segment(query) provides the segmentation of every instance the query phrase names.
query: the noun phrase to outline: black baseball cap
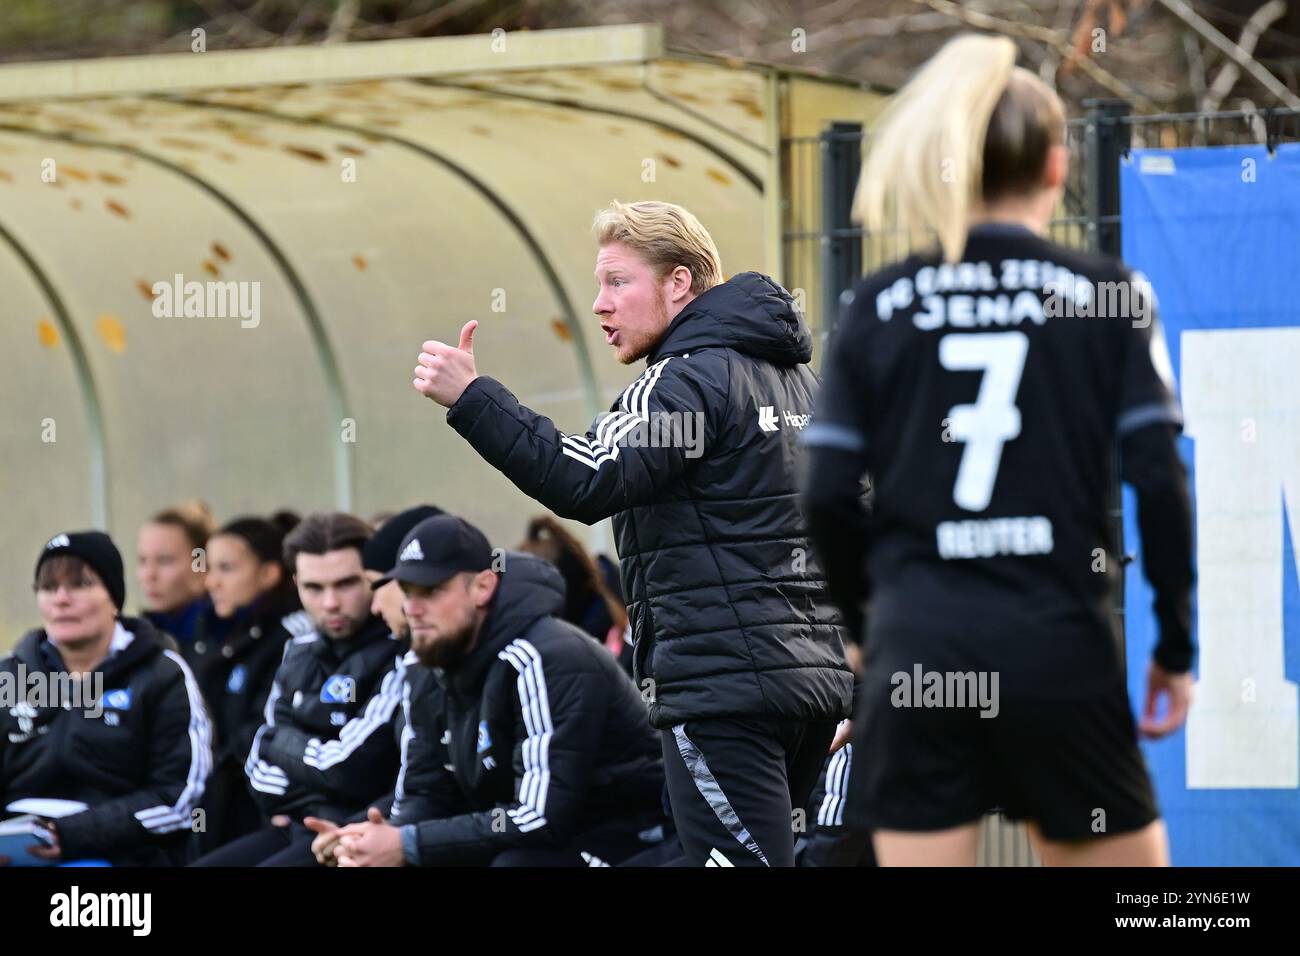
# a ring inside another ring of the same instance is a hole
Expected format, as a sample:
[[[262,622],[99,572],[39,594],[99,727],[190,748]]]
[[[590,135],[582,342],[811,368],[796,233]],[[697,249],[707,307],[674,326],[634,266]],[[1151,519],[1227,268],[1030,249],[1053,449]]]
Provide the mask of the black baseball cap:
[[[363,569],[383,573],[393,566],[400,551],[405,536],[421,521],[427,518],[444,513],[442,509],[429,505],[420,505],[401,512],[387,519],[362,548]]]
[[[401,542],[396,565],[371,586],[377,589],[392,580],[428,587],[435,587],[454,575],[463,571],[478,572],[491,568],[493,560],[492,548],[484,535],[477,528],[460,518],[444,513],[424,519],[408,532]]]

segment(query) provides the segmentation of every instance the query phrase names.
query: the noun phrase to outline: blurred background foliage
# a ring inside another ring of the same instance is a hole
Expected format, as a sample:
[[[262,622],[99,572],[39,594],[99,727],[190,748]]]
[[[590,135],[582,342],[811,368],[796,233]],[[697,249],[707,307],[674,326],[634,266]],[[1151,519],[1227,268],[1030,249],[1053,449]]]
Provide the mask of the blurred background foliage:
[[[663,23],[670,48],[734,56],[844,75],[895,88],[951,34],[971,27],[1003,33],[1019,42],[1023,63],[1054,84],[1075,107],[1088,96],[1123,96],[1143,112],[1278,106],[1300,88],[1300,0],[979,0],[963,3],[939,0],[441,0],[0,0],[0,61],[191,51],[193,29],[203,28],[207,50],[368,41],[396,38],[648,22]]]

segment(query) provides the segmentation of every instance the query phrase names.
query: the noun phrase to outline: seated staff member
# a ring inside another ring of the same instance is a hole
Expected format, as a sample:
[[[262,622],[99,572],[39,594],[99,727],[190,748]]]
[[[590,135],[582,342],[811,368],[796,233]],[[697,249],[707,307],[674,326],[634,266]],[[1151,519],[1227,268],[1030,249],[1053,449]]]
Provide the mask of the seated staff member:
[[[93,858],[131,866],[178,865],[185,861],[192,823],[211,767],[211,729],[196,682],[171,640],[143,619],[120,616],[126,594],[122,558],[111,538],[99,530],[58,534],[47,543],[36,564],[35,589],[43,627],[22,637],[13,654],[0,661],[0,670],[26,697],[15,706],[0,708],[0,809],[21,798],[56,798],[83,802],[88,808],[53,822],[55,845],[33,854],[51,862]]]
[[[195,674],[215,725],[215,766],[204,801],[207,826],[196,835],[200,856],[258,829],[264,821],[242,768],[263,718],[274,677],[288,639],[313,633],[311,617],[301,610],[290,571],[283,564],[284,533],[274,521],[248,516],[227,522],[207,540],[208,582],[212,605],[201,617],[193,639],[182,651]]]
[[[390,788],[399,768],[399,756],[391,725],[402,695],[404,644],[394,639],[385,623],[370,613],[370,589],[364,577],[361,550],[371,535],[370,526],[347,513],[311,514],[284,539],[285,563],[293,568],[300,598],[316,629],[289,642],[267,703],[265,722],[254,739],[244,767],[269,825],[203,857],[196,866],[316,866],[310,847],[314,834],[302,821],[305,816],[341,820],[365,808]]]
[[[426,518],[443,513],[441,509],[430,505],[419,505],[385,518],[362,549],[364,573],[368,583],[378,582],[397,562],[402,542],[408,532]],[[389,581],[376,586],[372,592],[371,613],[384,620],[391,634],[404,643],[409,644],[409,628],[402,608],[403,596],[398,582]],[[395,715],[393,730],[399,751],[404,754],[409,737],[407,730],[411,696],[420,694],[433,677],[427,668],[413,669],[418,661],[409,649],[403,659],[405,674],[402,705]],[[342,825],[367,820],[367,808],[342,821],[312,817],[305,817],[303,823],[316,834],[311,849],[318,862],[330,866],[337,865],[334,850]],[[401,801],[404,776],[400,772],[392,790],[371,804],[386,815],[392,813],[396,801]]]
[[[340,865],[585,865],[618,862],[663,838],[662,763],[658,739],[647,723],[644,701],[609,652],[560,616],[564,602],[563,580],[553,564],[515,551],[500,556],[498,573],[488,541],[474,526],[444,514],[422,522],[405,539],[397,564],[387,577],[402,584],[413,649],[422,664],[413,671],[435,668],[436,685],[412,696],[401,791],[392,825],[373,807],[368,822],[343,828],[336,852]]]
[[[182,648],[191,643],[202,615],[212,607],[206,589],[204,564],[197,562],[216,526],[210,509],[203,501],[192,500],[179,503],[155,514],[141,527],[137,541],[137,578],[141,590],[142,616],[158,629],[170,634]]]

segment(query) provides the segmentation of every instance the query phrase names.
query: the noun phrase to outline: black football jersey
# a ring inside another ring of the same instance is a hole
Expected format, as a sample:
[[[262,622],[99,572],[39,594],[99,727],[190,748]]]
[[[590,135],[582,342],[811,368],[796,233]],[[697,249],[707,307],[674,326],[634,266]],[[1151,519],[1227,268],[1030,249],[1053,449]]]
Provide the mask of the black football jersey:
[[[866,568],[871,587],[869,642],[903,654],[894,664],[1002,670],[1004,689],[1033,687],[1043,674],[1114,674],[1118,661],[1108,614],[1110,587],[1120,570],[1108,525],[1109,496],[1119,435],[1152,423],[1180,424],[1168,355],[1146,281],[1116,260],[1070,251],[1016,225],[991,224],[973,227],[961,262],[947,265],[936,254],[918,255],[862,279],[842,300],[841,318],[825,361],[817,410],[804,443],[857,453],[875,488]]]

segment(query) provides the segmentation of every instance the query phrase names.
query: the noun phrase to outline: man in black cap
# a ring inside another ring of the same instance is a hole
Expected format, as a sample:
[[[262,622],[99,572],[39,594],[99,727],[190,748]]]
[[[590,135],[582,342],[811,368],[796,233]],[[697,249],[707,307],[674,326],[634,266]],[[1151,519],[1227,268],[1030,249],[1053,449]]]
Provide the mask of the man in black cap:
[[[413,652],[424,667],[435,668],[437,691],[412,699],[402,770],[402,793],[389,822],[373,807],[366,822],[343,828],[336,853],[340,865],[595,865],[618,862],[662,838],[662,765],[658,743],[645,718],[645,703],[609,652],[557,615],[563,606],[563,579],[554,565],[529,554],[494,551],[479,530],[452,515],[439,515],[421,522],[403,540],[396,564],[384,579],[400,583]]]
[[[409,531],[426,518],[444,513],[441,509],[430,505],[418,505],[392,516],[383,522],[362,548],[361,555],[366,580],[372,585],[371,615],[382,618],[394,637],[405,643],[409,642],[409,630],[402,607],[403,596],[399,585],[393,581],[379,581],[397,560],[403,540]],[[414,668],[418,661],[412,651],[407,651],[402,661],[405,671],[402,705],[394,714],[393,729],[398,750],[404,751],[408,735],[407,727],[411,701],[430,691],[433,682],[431,673],[425,668]],[[318,862],[332,867],[336,862],[334,850],[343,825],[367,820],[368,807],[342,822],[313,816],[304,818],[303,824],[315,834],[310,849]],[[395,788],[371,804],[383,814],[390,814],[395,801],[401,799],[403,778],[399,777]]]
[[[95,857],[119,865],[170,865],[183,862],[194,816],[211,768],[211,727],[195,680],[170,639],[145,620],[120,616],[126,593],[122,559],[110,536],[98,530],[56,534],[40,553],[35,570],[35,590],[43,627],[24,636],[11,656],[0,660],[0,808],[22,798],[58,798],[82,804],[86,808],[49,823],[54,844],[31,852],[46,863]]]

